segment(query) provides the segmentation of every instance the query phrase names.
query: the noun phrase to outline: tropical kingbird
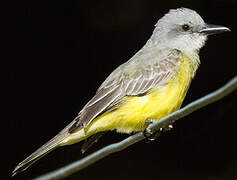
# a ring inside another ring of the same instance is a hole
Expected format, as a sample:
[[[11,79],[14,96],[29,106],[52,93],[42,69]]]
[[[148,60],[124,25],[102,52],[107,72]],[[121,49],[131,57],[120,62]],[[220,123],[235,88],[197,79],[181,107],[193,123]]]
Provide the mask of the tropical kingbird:
[[[200,49],[204,44],[208,35],[229,31],[228,27],[206,24],[199,14],[192,10],[185,8],[178,8],[180,9],[171,10],[160,19],[155,26],[153,33],[145,45],[128,61],[121,65],[113,71],[98,89],[95,95],[83,108],[75,119],[58,134],[20,163],[17,166],[13,172],[13,175],[27,168],[36,161],[51,151],[58,147],[75,143],[83,140],[89,138],[86,142],[86,144],[82,150],[83,151],[101,136],[101,133],[110,130],[115,130],[121,133],[131,133],[145,130],[149,124],[148,119],[158,120],[179,109],[183,101],[190,84],[195,74],[200,62],[198,53]]]

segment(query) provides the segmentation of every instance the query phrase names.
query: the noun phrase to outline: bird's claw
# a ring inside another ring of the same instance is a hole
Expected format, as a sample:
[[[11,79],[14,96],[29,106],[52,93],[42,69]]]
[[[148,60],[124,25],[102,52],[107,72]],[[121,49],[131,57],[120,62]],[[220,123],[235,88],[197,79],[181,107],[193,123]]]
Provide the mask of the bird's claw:
[[[156,132],[152,132],[151,127],[152,123],[153,123],[157,120],[153,119],[147,119],[146,122],[149,123],[148,127],[143,131],[143,135],[150,141],[147,142],[150,142],[155,140],[161,135],[161,131],[164,129],[161,128],[157,131]]]
[[[160,136],[162,131],[167,131],[173,128],[173,126],[171,124],[166,127],[162,128],[161,128],[157,131],[156,132],[152,132],[152,131],[151,127],[154,122],[158,120],[155,119],[147,119],[146,122],[149,123],[148,127],[143,131],[143,135],[148,139],[148,142],[154,141],[155,140]]]

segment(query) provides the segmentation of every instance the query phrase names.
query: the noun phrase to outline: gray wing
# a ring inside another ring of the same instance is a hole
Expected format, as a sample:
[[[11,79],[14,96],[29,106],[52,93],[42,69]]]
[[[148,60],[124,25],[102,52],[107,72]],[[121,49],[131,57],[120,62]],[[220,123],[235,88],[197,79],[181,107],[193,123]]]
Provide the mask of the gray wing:
[[[153,51],[145,53],[138,52],[131,60],[123,64],[116,69],[104,82],[99,88],[96,93],[94,97],[88,102],[80,112],[76,121],[68,131],[72,133],[75,132],[78,128],[82,127],[86,127],[91,121],[99,115],[116,107],[122,100],[124,96],[132,96],[141,95],[145,93],[154,87],[158,87],[166,84],[172,77],[177,71],[178,65],[181,60],[181,56],[179,50],[163,50],[162,53],[158,51]]]

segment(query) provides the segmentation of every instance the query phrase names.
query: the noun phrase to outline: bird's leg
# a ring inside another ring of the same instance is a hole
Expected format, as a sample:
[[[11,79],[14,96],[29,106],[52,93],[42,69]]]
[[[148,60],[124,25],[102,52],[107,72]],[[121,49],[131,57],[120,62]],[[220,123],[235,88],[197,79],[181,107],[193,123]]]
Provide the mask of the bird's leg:
[[[163,131],[163,128],[161,128],[157,131],[153,133],[151,129],[151,125],[156,121],[158,120],[155,119],[147,119],[146,122],[149,123],[148,127],[143,131],[143,135],[150,141],[154,141],[155,140],[160,136],[162,131]]]

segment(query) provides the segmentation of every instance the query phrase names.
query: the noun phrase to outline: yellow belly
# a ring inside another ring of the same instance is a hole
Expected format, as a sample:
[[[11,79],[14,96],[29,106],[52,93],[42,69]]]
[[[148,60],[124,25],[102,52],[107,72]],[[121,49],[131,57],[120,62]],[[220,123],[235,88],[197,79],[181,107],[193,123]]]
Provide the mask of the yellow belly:
[[[110,130],[115,130],[122,133],[129,133],[139,131],[143,131],[147,126],[146,120],[150,118],[158,120],[179,109],[183,101],[190,84],[193,75],[195,70],[191,64],[190,66],[190,60],[185,56],[183,56],[177,75],[166,85],[162,87],[156,88],[151,89],[150,92],[143,96],[130,96],[125,98],[121,106],[113,111],[105,113],[99,116],[90,123],[89,126],[83,129],[78,132],[73,134],[61,144],[71,144],[82,140],[98,132]]]

